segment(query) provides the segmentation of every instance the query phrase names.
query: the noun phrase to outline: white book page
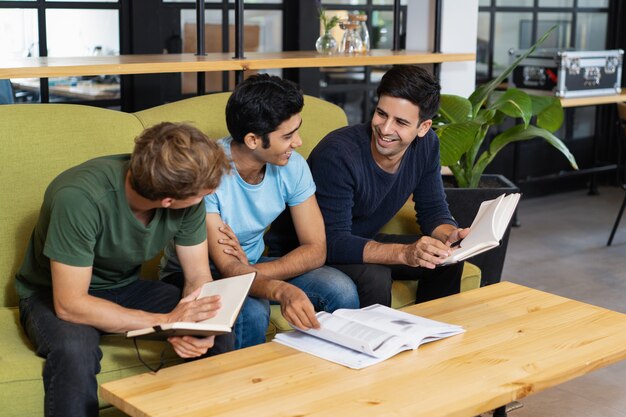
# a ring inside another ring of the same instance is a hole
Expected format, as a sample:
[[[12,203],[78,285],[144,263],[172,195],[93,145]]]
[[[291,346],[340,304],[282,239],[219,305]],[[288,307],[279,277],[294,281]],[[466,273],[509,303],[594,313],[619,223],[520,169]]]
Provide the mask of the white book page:
[[[507,227],[514,213],[521,196],[518,192],[505,196],[498,210],[496,221],[494,225],[496,234],[499,241],[503,237]]]
[[[464,331],[462,327],[441,322],[421,317],[377,304],[361,309],[340,309],[335,311],[333,315],[345,318],[352,321],[361,323],[367,326],[377,328],[401,337],[408,341],[408,345],[415,350],[420,344],[430,341],[460,333]]]
[[[453,249],[452,255],[445,259],[442,265],[446,265],[461,261],[484,252],[498,246],[514,213],[516,207],[520,198],[520,193],[514,193],[507,196],[503,194],[492,200],[484,201],[481,205],[473,222],[469,234],[461,242],[458,248]]]
[[[498,241],[491,241],[489,242],[485,242],[471,247],[465,248],[458,248],[453,251],[452,255],[447,258],[441,265],[446,265],[458,262],[487,251],[500,245]]]
[[[345,347],[298,331],[280,333],[276,335],[273,341],[329,361],[354,369],[361,369],[383,361],[386,358],[377,358]]]
[[[308,334],[346,347],[366,354],[380,358],[387,358],[402,350],[410,348],[408,340],[404,338],[379,329],[324,312],[318,312],[317,316],[320,323],[320,329],[300,330]]]
[[[498,207],[501,203],[504,197],[504,193],[494,200],[489,200],[482,203],[476,216],[470,228],[469,234],[461,241],[460,246],[461,248],[466,249],[484,242],[498,241],[499,240],[495,234],[494,225],[494,221]]]
[[[196,335],[200,335],[204,331],[215,331],[221,333],[231,332],[230,331],[247,295],[251,285],[256,275],[256,272],[214,281],[204,284],[197,299],[202,298],[215,294],[220,294],[222,306],[218,311],[216,316],[206,320],[198,322],[186,322],[164,323],[159,326],[138,329],[126,332],[128,338],[158,333],[157,329],[159,327],[164,331],[176,331],[177,334],[184,335],[186,330],[192,331],[196,331]]]
[[[202,298],[216,294],[220,295],[222,307],[218,311],[216,316],[199,322],[205,324],[219,324],[232,327],[247,295],[256,273],[249,273],[242,275],[228,278],[224,278],[204,284],[198,298]]]

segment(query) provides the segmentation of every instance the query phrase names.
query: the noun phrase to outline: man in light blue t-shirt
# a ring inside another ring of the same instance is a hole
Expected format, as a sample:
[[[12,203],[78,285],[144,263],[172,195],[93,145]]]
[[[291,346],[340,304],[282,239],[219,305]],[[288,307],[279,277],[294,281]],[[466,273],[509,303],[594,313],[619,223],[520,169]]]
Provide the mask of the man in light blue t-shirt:
[[[226,109],[226,121],[231,136],[218,141],[231,161],[232,174],[224,176],[216,192],[205,197],[209,255],[217,276],[227,277],[257,270],[257,277],[235,325],[236,349],[263,343],[269,320],[269,301],[280,303],[283,316],[294,326],[305,329],[320,327],[314,311],[333,311],[338,308],[358,308],[358,297],[355,284],[348,276],[324,264],[326,256],[326,240],[323,219],[315,197],[315,185],[306,161],[294,150],[303,144],[298,131],[302,121],[300,114],[303,106],[303,94],[296,85],[279,77],[260,74],[249,78],[237,86],[229,100]],[[264,246],[263,236],[266,229],[287,206],[290,210],[300,245],[280,258],[263,257]],[[173,283],[182,282],[183,277],[174,254],[167,250],[162,272],[163,279]]]

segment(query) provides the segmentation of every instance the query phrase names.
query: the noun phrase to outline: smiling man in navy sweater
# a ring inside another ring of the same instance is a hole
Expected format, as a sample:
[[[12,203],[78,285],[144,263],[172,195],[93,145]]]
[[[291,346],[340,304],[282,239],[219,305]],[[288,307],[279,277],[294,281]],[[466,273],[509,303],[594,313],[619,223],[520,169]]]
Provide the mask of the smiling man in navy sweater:
[[[459,229],[448,209],[440,173],[439,140],[432,128],[432,119],[438,110],[440,97],[440,86],[436,79],[423,69],[416,66],[402,65],[391,68],[383,77],[377,91],[379,99],[371,122],[339,129],[327,135],[312,152],[308,160],[317,188],[317,199],[324,218],[327,238],[327,263],[342,271],[352,278],[357,285],[361,307],[377,303],[391,305],[391,284],[394,279],[419,280],[416,302],[422,302],[459,292],[463,264],[437,267],[451,252],[451,244],[467,235],[470,229]],[[379,234],[380,230],[400,209],[412,194],[422,236]],[[281,238],[267,238],[268,244],[280,244]],[[272,233],[281,234],[280,228],[276,228]]]

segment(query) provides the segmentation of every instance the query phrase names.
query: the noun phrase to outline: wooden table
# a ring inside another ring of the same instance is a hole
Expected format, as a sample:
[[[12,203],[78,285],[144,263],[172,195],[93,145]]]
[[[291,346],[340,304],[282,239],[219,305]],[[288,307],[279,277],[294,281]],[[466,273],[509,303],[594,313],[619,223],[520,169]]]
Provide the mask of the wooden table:
[[[75,85],[58,84],[49,86],[49,94],[52,95],[83,100],[112,100],[120,98],[120,87],[119,83],[107,84],[99,84],[94,82],[82,81]],[[16,91],[17,89],[35,92],[39,92],[40,88],[40,84],[39,79],[20,79],[11,81]]]
[[[148,373],[101,385],[102,397],[131,416],[384,416],[474,416],[626,358],[626,315],[507,282],[497,284],[407,308],[407,312],[465,326],[467,333],[422,346],[416,351],[404,352],[380,364],[357,371],[308,355],[275,343],[271,343],[161,370],[156,374]]]

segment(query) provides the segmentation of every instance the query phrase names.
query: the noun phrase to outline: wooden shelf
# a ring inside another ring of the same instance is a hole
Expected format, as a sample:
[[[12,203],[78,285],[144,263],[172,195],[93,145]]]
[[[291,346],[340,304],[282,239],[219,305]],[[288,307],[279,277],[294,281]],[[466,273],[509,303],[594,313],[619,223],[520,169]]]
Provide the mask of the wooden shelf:
[[[192,54],[132,55],[110,56],[80,57],[65,58],[59,57],[25,58],[14,60],[0,60],[0,79],[17,78],[36,78],[114,74],[141,74],[239,70],[253,70],[281,68],[334,67],[403,64],[419,64],[470,61],[475,60],[475,53],[454,53],[450,54],[408,51],[374,50],[366,55],[347,56],[338,54],[330,56],[320,55],[313,51],[302,51],[267,53],[246,53],[244,59],[233,59],[231,53],[211,53],[204,56],[196,56]]]
[[[622,94],[607,95],[587,97],[573,98],[562,98],[561,101],[562,107],[566,108],[569,107],[577,107],[597,105],[617,103],[620,102],[626,102],[626,93],[620,93]]]

